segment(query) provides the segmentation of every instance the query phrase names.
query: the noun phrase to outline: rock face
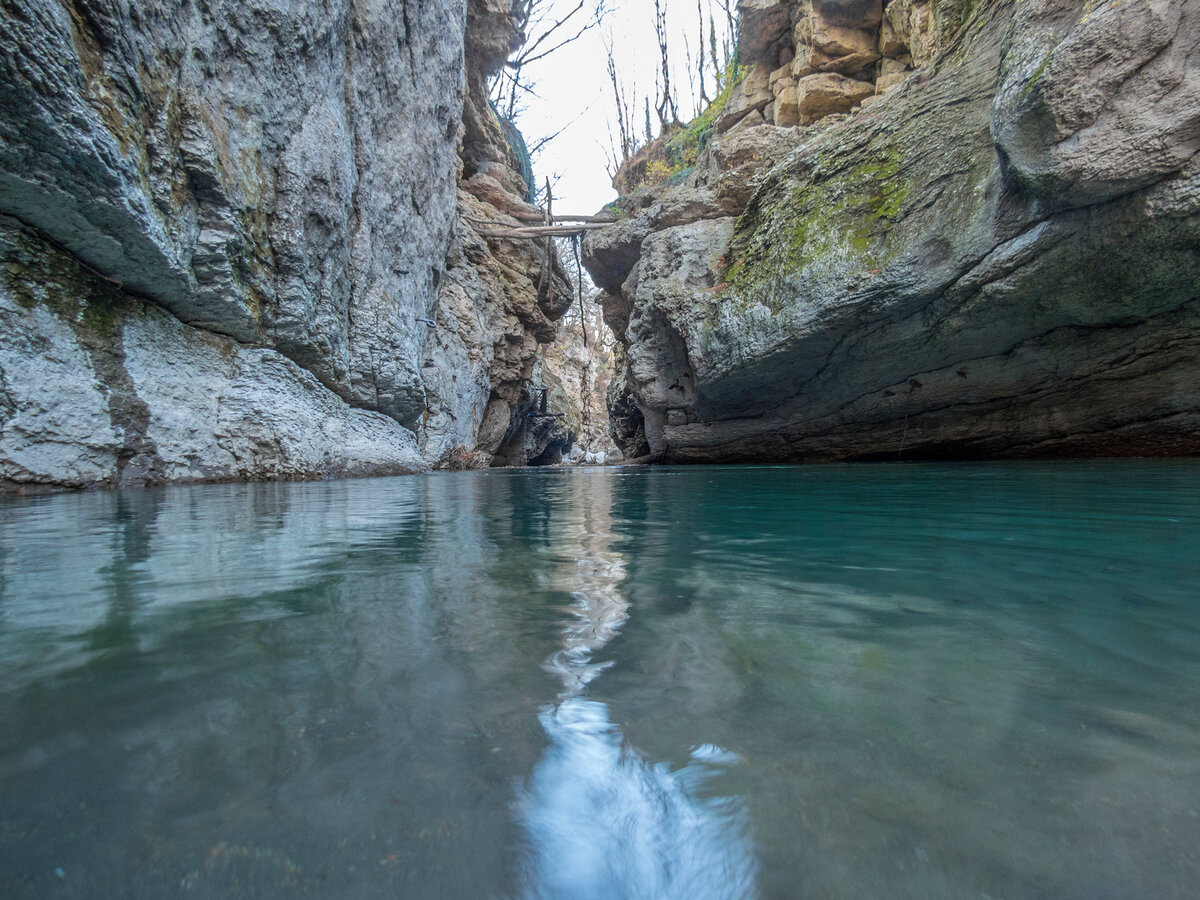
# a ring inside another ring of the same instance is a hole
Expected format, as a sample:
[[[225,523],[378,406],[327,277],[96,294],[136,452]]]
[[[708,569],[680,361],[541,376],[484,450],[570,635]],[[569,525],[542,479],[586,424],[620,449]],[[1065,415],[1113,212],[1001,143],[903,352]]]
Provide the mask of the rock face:
[[[490,206],[511,207],[528,190],[493,146],[498,129],[481,92],[484,74],[520,40],[509,0],[251,2],[146,0],[31,0],[0,6],[0,290],[0,485],[126,484],[176,480],[325,476],[412,471],[477,448],[480,428],[505,433],[516,408],[516,382],[529,375],[537,342],[551,340],[556,305],[529,283],[540,274],[531,248],[494,249],[460,225],[460,216],[482,211],[463,184],[490,182]],[[508,293],[491,291],[497,272],[511,278]],[[464,41],[472,41],[471,68],[465,65]]]
[[[436,326],[422,369],[429,403],[417,429],[424,457],[433,465],[452,469],[557,462],[556,453],[571,446],[569,430],[557,420],[530,418],[537,404],[532,382],[540,348],[557,339],[557,320],[570,308],[574,294],[555,247],[541,242],[494,237],[495,223],[517,224],[541,220],[542,213],[524,200],[530,189],[520,174],[520,136],[506,132],[488,104],[484,79],[489,68],[502,62],[514,38],[508,4],[495,1],[474,11],[467,33],[467,95],[463,113],[465,135],[458,164],[457,225],[435,311]]]
[[[873,77],[902,74],[902,83],[851,116],[829,115],[809,128],[754,127],[716,137],[690,180],[627,205],[628,218],[588,239],[586,265],[609,295],[606,308],[625,348],[624,391],[611,399],[626,453],[642,438],[651,451],[691,460],[813,460],[1196,453],[1200,451],[1200,103],[1200,2],[1081,3],[1058,0],[959,3],[891,0],[877,22],[880,55]],[[787,3],[794,24],[824,16],[828,27],[865,29],[873,4]],[[695,216],[668,215],[685,203]],[[904,75],[908,53],[919,70]]]
[[[747,72],[723,112],[717,129],[725,132],[739,123],[760,124],[753,119],[755,112],[767,123],[787,127],[812,123],[831,114],[850,112],[876,93],[882,94],[904,80],[915,64],[924,66],[937,54],[937,43],[944,38],[944,23],[960,24],[970,6],[970,0],[891,0],[886,9],[880,0],[740,0],[739,56]]]
[[[147,483],[408,473],[423,468],[412,434],[386,415],[352,408],[320,385],[312,374],[273,349],[245,347],[231,338],[189,327],[154,304],[145,303],[93,275],[69,255],[46,247],[42,239],[0,217],[0,264],[7,270],[19,269],[26,278],[20,291],[0,290],[0,392],[5,476],[13,483],[77,487]]]

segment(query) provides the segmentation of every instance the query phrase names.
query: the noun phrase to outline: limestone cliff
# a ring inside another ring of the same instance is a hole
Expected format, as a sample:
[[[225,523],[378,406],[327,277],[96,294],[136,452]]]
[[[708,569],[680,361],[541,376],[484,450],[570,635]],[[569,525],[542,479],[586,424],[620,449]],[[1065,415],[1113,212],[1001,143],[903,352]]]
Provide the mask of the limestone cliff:
[[[508,0],[317,0],[308,3],[211,0],[0,0],[0,484],[70,486],[407,472],[482,448],[485,462],[522,423],[520,382],[531,373],[536,342],[552,340],[559,299],[570,294],[555,260],[543,279],[544,256],[531,247],[495,247],[462,225],[464,215],[487,218],[527,190],[506,168],[507,145],[483,98],[483,78],[520,39]],[[485,200],[470,186],[492,177]]]
[[[497,119],[486,98],[485,75],[507,57],[511,44],[520,38],[513,29],[509,0],[474,2],[467,32],[467,83],[462,150],[458,161],[457,226],[435,312],[436,324],[422,369],[429,402],[418,429],[424,456],[436,466],[477,469],[491,465],[524,465],[539,462],[548,449],[568,447],[572,438],[560,422],[529,418],[536,401],[532,381],[540,347],[556,340],[558,319],[571,307],[573,292],[554,244],[493,237],[490,233],[542,215],[524,200],[530,189],[520,173],[521,138]]]
[[[627,217],[586,241],[586,264],[606,296],[608,319],[623,341],[626,364],[610,399],[618,437],[627,453],[668,451],[675,460],[780,460],[1197,453],[1200,442],[1200,2],[1157,0],[890,0],[742,0],[741,54],[748,73],[717,120],[697,166],[678,183],[643,188],[620,201]]]

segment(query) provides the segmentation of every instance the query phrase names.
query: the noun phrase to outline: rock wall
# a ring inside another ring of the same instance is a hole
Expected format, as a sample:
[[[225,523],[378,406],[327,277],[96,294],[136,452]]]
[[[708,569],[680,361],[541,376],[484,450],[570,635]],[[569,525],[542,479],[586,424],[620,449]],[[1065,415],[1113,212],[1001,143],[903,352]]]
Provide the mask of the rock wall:
[[[463,113],[463,141],[458,163],[457,226],[435,312],[436,325],[423,367],[429,406],[418,427],[423,454],[432,465],[450,468],[481,468],[493,465],[525,465],[540,461],[548,447],[570,446],[568,430],[552,420],[530,419],[537,403],[532,383],[540,346],[553,342],[558,334],[557,320],[570,308],[574,291],[553,243],[494,237],[492,232],[542,218],[542,213],[524,200],[530,189],[520,173],[520,136],[503,127],[486,100],[485,74],[504,60],[515,37],[507,1],[491,0],[494,10],[478,3],[468,29],[467,97]]]
[[[555,341],[541,350],[534,380],[548,388],[548,403],[550,410],[562,413],[573,440],[563,460],[569,464],[593,464],[621,461],[622,455],[611,439],[605,399],[614,371],[614,348],[611,334],[604,324],[596,298],[585,295],[582,316],[577,309],[564,322]]]
[[[695,172],[683,184],[646,190],[623,201],[626,218],[586,241],[587,266],[607,295],[605,311],[625,346],[624,388],[610,399],[624,450],[668,451],[674,459],[711,460],[1194,454],[1200,445],[1200,2],[1073,0],[930,0],[778,2],[743,0],[741,50],[751,72],[729,105]],[[816,102],[810,87],[831,74],[860,84],[835,103]]]
[[[529,375],[537,341],[550,341],[554,302],[530,302],[530,248],[492,248],[462,225],[461,216],[494,212],[463,189],[496,153],[496,126],[483,98],[483,76],[520,40],[510,0],[319,0],[308,2],[200,0],[0,0],[0,383],[0,485],[118,485],[166,481],[327,476],[415,471],[445,460],[452,448],[475,452],[481,429],[487,459],[517,416],[516,383]],[[498,204],[526,191],[494,165]]]

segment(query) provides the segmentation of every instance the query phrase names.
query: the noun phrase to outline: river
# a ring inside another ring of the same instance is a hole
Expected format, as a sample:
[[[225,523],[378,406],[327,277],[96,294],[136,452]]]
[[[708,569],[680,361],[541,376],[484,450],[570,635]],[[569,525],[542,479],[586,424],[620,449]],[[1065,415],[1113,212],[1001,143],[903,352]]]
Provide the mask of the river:
[[[0,896],[21,897],[854,898],[1192,898],[1200,881],[1200,463],[1134,462],[494,471],[365,481],[189,487],[0,498]]]

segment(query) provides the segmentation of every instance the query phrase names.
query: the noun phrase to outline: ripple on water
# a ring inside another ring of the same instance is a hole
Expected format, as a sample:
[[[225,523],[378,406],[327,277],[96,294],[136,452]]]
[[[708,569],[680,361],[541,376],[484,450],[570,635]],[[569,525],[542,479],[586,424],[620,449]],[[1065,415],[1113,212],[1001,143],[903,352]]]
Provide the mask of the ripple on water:
[[[1047,465],[848,466],[467,473],[358,482],[205,487],[0,499],[0,895],[128,896],[533,897],[1189,897],[1200,879],[1200,465],[1192,463],[1121,462]]]

